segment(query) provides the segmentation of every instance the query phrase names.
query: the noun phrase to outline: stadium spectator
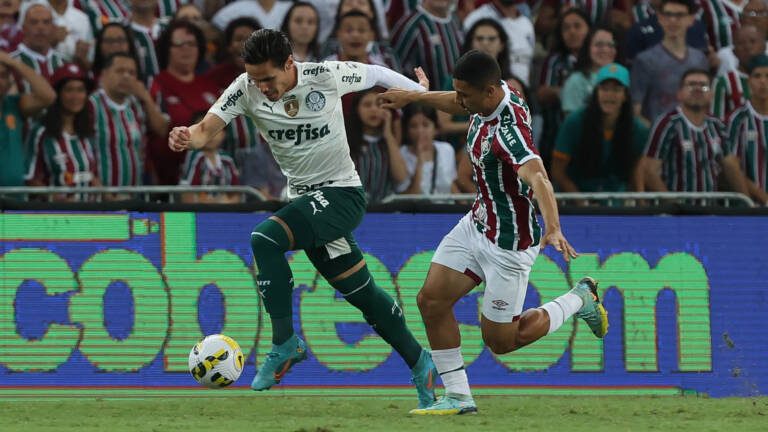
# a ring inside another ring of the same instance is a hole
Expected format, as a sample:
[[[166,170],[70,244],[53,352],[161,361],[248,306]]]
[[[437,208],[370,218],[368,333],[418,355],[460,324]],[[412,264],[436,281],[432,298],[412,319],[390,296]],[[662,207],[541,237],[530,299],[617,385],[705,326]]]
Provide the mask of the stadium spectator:
[[[552,158],[552,179],[561,192],[621,192],[638,189],[638,185],[630,184],[635,180],[633,174],[647,141],[648,129],[634,115],[629,91],[630,79],[628,70],[619,64],[614,63],[601,67],[596,76],[595,87],[587,106],[572,113],[566,118],[558,133],[556,145]]]
[[[20,7],[20,0],[5,0],[0,3],[0,50],[7,52],[13,52],[22,40],[23,35],[21,27],[17,19]]]
[[[146,133],[150,131],[159,136],[167,130],[167,119],[153,100],[143,83],[138,80],[138,66],[134,58],[126,53],[116,53],[107,58],[104,62],[98,89],[88,98],[95,125],[94,146],[99,166],[98,171],[102,184],[106,186],[133,186],[142,184],[142,168]]]
[[[733,69],[739,69],[740,63],[744,63],[750,58],[755,55],[766,53],[766,38],[768,35],[768,26],[763,28],[757,27],[753,24],[747,24],[743,23],[733,33],[734,44],[718,51],[719,64],[717,72],[719,75]],[[737,47],[742,51],[736,54]],[[750,55],[746,53],[755,53]]]
[[[708,72],[702,69],[690,69],[684,73],[680,81],[677,96],[679,105],[657,119],[651,130],[646,148],[637,171],[637,183],[642,191],[708,192],[717,191],[717,180],[721,170],[723,123],[718,119],[708,114],[711,98],[711,81]],[[727,172],[725,177],[732,178],[733,172]],[[732,171],[734,167],[726,165],[727,170]]]
[[[216,13],[210,21],[217,28],[222,31],[226,28],[229,23],[236,18],[245,16],[255,18],[264,28],[271,29],[279,29],[289,8],[293,4],[289,1],[277,0],[238,0],[225,6]]]
[[[753,25],[759,29],[768,29],[768,0],[749,0],[742,10],[741,19],[741,25]],[[768,54],[768,48],[765,53]]]
[[[390,26],[387,25],[385,17],[386,12],[383,0],[310,0],[321,13],[321,21],[320,25],[321,29],[320,38],[321,43],[325,43],[329,38],[333,37],[333,30],[338,17],[352,10],[360,10],[370,17],[374,22],[379,41],[384,42],[389,40],[390,35],[389,30]],[[331,13],[328,17],[323,13],[322,9],[329,9]],[[391,5],[391,0],[387,0],[387,3]],[[327,32],[325,29],[326,25],[328,28]],[[418,0],[413,0],[414,3]]]
[[[144,79],[145,83],[149,86],[154,78],[160,71],[161,68],[157,57],[156,44],[160,36],[164,31],[169,22],[167,18],[162,19],[158,17],[157,6],[157,0],[130,0],[131,5],[130,9],[131,13],[128,22],[137,51],[138,57],[140,62],[139,69]]]
[[[168,115],[170,127],[189,124],[196,113],[204,111],[216,101],[219,90],[216,85],[204,76],[195,73],[205,54],[205,40],[202,31],[191,22],[180,20],[171,22],[158,41],[157,50],[159,64],[162,70],[154,79],[150,92],[153,100],[158,101],[162,111]],[[178,183],[179,168],[184,158],[184,153],[172,151],[167,145],[166,131],[150,138],[147,155],[147,169],[156,184],[173,185]]]
[[[387,64],[386,59],[377,53],[373,52],[369,52],[369,48],[376,40],[375,26],[373,20],[368,16],[362,12],[357,10],[352,10],[341,15],[338,20],[335,32],[335,36],[339,43],[337,51],[328,55],[324,60],[327,61],[353,61],[368,64],[374,64],[387,67],[391,69],[396,69],[395,65],[391,64]]]
[[[39,124],[29,133],[27,146],[31,153],[26,178],[31,186],[60,186],[77,187],[100,186],[92,140],[94,125],[90,111],[87,106],[89,92],[93,90],[94,84],[84,69],[76,64],[66,64],[55,71],[50,82],[57,93],[56,102],[46,111]],[[84,197],[78,194],[57,194],[50,197],[55,201],[81,201]]]
[[[224,32],[221,49],[220,47],[218,54],[218,63],[212,67],[205,73],[205,77],[216,84],[220,91],[223,91],[236,77],[245,72],[244,63],[240,55],[245,40],[255,31],[261,28],[259,24],[255,19],[247,17],[240,17],[230,22]]]
[[[402,67],[403,73],[409,76],[413,76],[414,67],[422,67],[426,73],[432,90],[443,89],[444,84],[449,82],[454,65],[459,56],[463,36],[461,25],[458,20],[451,12],[451,0],[422,0],[420,5],[410,14],[401,18],[392,30],[392,45]]]
[[[173,17],[173,20],[185,20],[190,22],[200,29],[203,33],[206,43],[206,50],[204,58],[197,69],[198,73],[206,72],[216,60],[217,51],[221,48],[217,46],[221,38],[221,33],[207,21],[203,17],[203,15],[199,7],[193,3],[189,3],[180,5]]]
[[[22,132],[24,119],[38,114],[55,101],[56,94],[45,78],[19,60],[13,58],[4,51],[0,50],[0,111],[1,115],[0,122],[0,169],[0,186],[22,186],[24,179],[25,160],[26,152],[23,146]],[[12,84],[12,73],[20,75],[30,85],[30,92],[22,94],[9,94]]]
[[[617,48],[613,33],[607,27],[597,26],[591,29],[580,49],[574,70],[564,83],[561,94],[561,110],[566,115],[585,107],[593,93],[595,77],[598,70],[604,66],[616,61],[617,55]]]
[[[350,12],[358,12],[362,13],[369,18],[373,36],[373,39],[366,48],[368,55],[379,60],[394,70],[400,72],[400,63],[388,42],[388,38],[385,36],[386,28],[383,32],[381,27],[376,25],[380,16],[377,9],[374,5],[374,0],[341,0],[338,5],[337,11],[331,29],[330,36],[323,44],[321,51],[321,56],[327,59],[331,56],[339,53],[341,49],[338,36],[340,29],[342,18],[346,18]]]
[[[636,115],[642,116],[649,125],[661,115],[674,107],[682,75],[689,69],[708,69],[707,57],[703,52],[687,45],[685,37],[687,30],[693,23],[696,6],[692,0],[662,0],[662,5],[659,11],[659,22],[663,30],[662,42],[638,55],[632,65],[631,93]]]
[[[456,159],[454,149],[449,143],[435,140],[437,123],[436,109],[423,105],[414,104],[407,106],[404,110],[402,121],[406,144],[400,150],[406,165],[408,175],[405,180],[399,183],[397,187],[397,193],[430,195],[435,194],[447,194],[458,191],[455,181],[457,176],[456,169]]]
[[[541,107],[542,121],[542,135],[537,144],[543,162],[546,169],[550,168],[551,155],[558,129],[562,121],[563,117],[560,100],[562,87],[568,77],[572,72],[576,63],[579,52],[590,29],[589,19],[581,9],[571,8],[565,11],[557,23],[554,46],[545,60],[541,69],[538,83],[537,100]]]
[[[626,60],[630,66],[636,55],[656,45],[661,42],[663,35],[663,31],[659,22],[659,17],[656,12],[661,6],[661,0],[639,1],[633,9],[636,18],[634,24],[627,32],[624,38],[624,52]],[[686,32],[686,44],[703,52],[708,51],[708,46],[706,28],[705,24],[697,16],[692,25]]]
[[[60,42],[54,48],[65,61],[75,62],[86,70],[90,69],[91,60],[89,57],[91,48],[94,41],[94,33],[89,21],[87,15],[75,7],[70,0],[48,0],[53,16],[53,22],[56,27],[56,40]]]
[[[63,60],[53,48],[52,42],[55,38],[52,12],[49,4],[41,0],[37,0],[23,3],[20,10],[19,20],[22,24],[23,38],[11,56],[18,59],[41,75],[47,80],[52,76],[54,70],[64,64]],[[17,75],[17,87],[21,93],[28,93],[30,89],[30,84]]]
[[[350,150],[350,154],[360,176],[369,203],[377,203],[395,191],[395,186],[406,180],[408,176],[406,165],[400,150],[400,144],[395,134],[392,111],[381,108],[377,98],[381,90],[374,88],[356,93],[353,99],[351,114],[345,124]]]
[[[743,25],[736,30],[734,38],[734,47],[728,49],[734,59],[722,62],[720,71],[714,82],[714,96],[712,108],[712,114],[724,121],[730,113],[745,103],[750,97],[746,71],[748,61],[753,57],[764,53],[766,48],[766,42],[765,38],[766,30],[761,30],[751,25]],[[726,69],[721,69],[726,64],[731,66]]]
[[[763,205],[768,205],[768,156],[768,101],[768,56],[762,54],[752,58],[747,64],[746,70],[748,74],[748,86],[751,96],[751,100],[746,101],[744,105],[732,113],[728,120],[726,139],[725,153],[737,157],[740,168],[746,176],[742,190],[755,201]],[[732,186],[737,182],[730,180]]]
[[[305,62],[315,62],[319,60],[320,53],[319,38],[320,27],[319,14],[317,8],[311,3],[303,1],[296,1],[287,12],[284,20],[281,26],[281,31],[287,35],[293,46],[294,57],[296,61]]]
[[[493,18],[501,23],[507,34],[509,41],[510,70],[512,74],[522,79],[526,86],[530,84],[531,72],[535,43],[534,27],[531,19],[520,11],[520,2],[516,0],[490,0],[489,2],[476,9],[466,17],[463,24],[465,30],[471,28],[475,22],[482,18]]]
[[[735,32],[740,25],[740,15],[748,0],[698,0],[701,10],[701,18],[705,25],[707,32],[709,46],[715,51],[732,45]]]
[[[108,23],[117,22],[126,22],[130,15],[130,6],[127,0],[75,0],[74,4],[87,15],[91,24],[91,27],[96,34],[101,31],[102,27]]]
[[[114,53],[128,53],[139,65],[139,58],[135,47],[130,29],[126,25],[116,22],[104,24],[96,38],[92,71],[97,80],[100,75],[105,60]],[[144,81],[143,77],[139,71],[139,80]]]
[[[200,149],[187,151],[182,167],[180,185],[199,186],[234,186],[240,184],[238,171],[231,156],[221,151],[221,146],[224,140],[224,131],[220,131]],[[240,202],[240,194],[230,193],[191,192],[182,194],[182,201],[188,203],[235,203]],[[205,112],[193,115],[192,122],[198,122],[204,117]]]

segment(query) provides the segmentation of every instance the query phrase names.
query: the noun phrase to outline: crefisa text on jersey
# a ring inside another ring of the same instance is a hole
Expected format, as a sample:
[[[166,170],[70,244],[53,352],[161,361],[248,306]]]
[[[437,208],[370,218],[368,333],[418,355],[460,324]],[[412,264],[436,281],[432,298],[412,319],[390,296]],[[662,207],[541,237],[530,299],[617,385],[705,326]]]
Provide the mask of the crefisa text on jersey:
[[[300,145],[303,141],[307,141],[325,137],[327,135],[331,132],[327,123],[319,127],[314,127],[310,124],[300,124],[294,129],[283,129],[269,130],[268,134],[271,139],[280,141],[284,140],[288,141],[295,140],[294,145]]]

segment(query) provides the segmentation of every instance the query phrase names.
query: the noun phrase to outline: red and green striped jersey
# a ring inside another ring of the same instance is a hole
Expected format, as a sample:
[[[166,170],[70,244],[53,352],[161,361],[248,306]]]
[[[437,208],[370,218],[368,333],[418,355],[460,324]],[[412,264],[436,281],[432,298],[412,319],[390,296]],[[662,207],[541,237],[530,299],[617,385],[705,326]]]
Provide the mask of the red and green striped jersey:
[[[233,160],[230,156],[219,152],[215,153],[214,158],[209,158],[204,151],[197,150],[197,151],[188,152],[182,167],[181,179],[180,184],[195,186],[222,186],[239,185],[239,178],[238,171]]]
[[[633,23],[638,23],[642,21],[645,21],[651,18],[651,16],[655,15],[655,11],[649,1],[644,0],[642,1],[638,1],[632,8]]]
[[[659,117],[652,128],[644,154],[651,158],[662,160],[662,179],[670,191],[685,192],[711,192],[717,190],[717,177],[719,173],[719,161],[722,156],[722,150],[721,145],[724,132],[724,125],[720,120],[708,115],[703,125],[699,127],[692,124],[685,116],[681,109],[677,108]]]
[[[553,53],[548,56],[543,64],[540,72],[539,85],[552,86],[560,87],[573,70],[576,62],[576,56],[571,54]]]
[[[392,47],[399,60],[404,72],[411,75],[415,67],[421,66],[429,78],[431,90],[440,90],[445,83],[450,82],[454,65],[460,56],[461,46],[463,42],[463,33],[461,24],[455,14],[451,14],[449,18],[438,18],[425,11],[421,6],[417,6],[414,12],[402,18],[394,27],[392,33]]]
[[[578,8],[584,11],[589,18],[591,25],[599,24],[606,20],[608,12],[613,8],[613,0],[563,0],[561,4],[567,8]]]
[[[131,9],[130,0],[75,0],[75,5],[87,15],[91,24],[95,34],[98,34],[104,24],[111,22],[123,22],[127,21],[131,14]],[[162,18],[172,18],[181,5],[189,3],[189,0],[158,0],[157,13],[157,17]]]
[[[540,158],[534,146],[530,127],[531,117],[528,107],[520,95],[503,83],[505,97],[494,112],[487,117],[476,114],[472,115],[467,137],[467,148],[473,169],[473,175],[478,188],[476,197],[471,212],[477,229],[501,248],[509,250],[523,250],[539,244],[541,230],[536,218],[535,209],[531,201],[533,194],[531,187],[523,182],[517,175],[518,168],[529,160]]]
[[[44,76],[49,81],[54,71],[65,63],[58,53],[52,49],[49,49],[48,53],[44,55],[32,50],[23,43],[20,43],[15,51],[10,54],[10,56],[22,62],[34,70],[36,74]],[[22,80],[20,76],[16,76],[17,86],[21,93],[29,93],[31,90],[29,85],[26,81]]]
[[[92,181],[97,176],[97,167],[92,146],[90,139],[64,133],[58,137],[52,137],[45,134],[46,129],[44,125],[39,125],[30,132],[27,141],[27,148],[32,152],[29,160],[29,167],[26,177],[28,181],[35,178],[45,181],[49,186],[60,186],[83,187],[90,186]]]
[[[728,0],[699,0],[701,11],[701,19],[706,25],[709,44],[713,46],[715,51],[733,45],[733,34],[740,25],[739,17],[744,5],[739,6]]]
[[[129,97],[123,104],[119,104],[108,97],[101,88],[89,97],[89,102],[95,124],[94,145],[99,174],[103,185],[108,186],[132,186],[141,184],[142,168],[142,157],[145,140],[146,115],[140,102],[133,97]]]
[[[232,120],[230,124],[225,127],[225,139],[222,147],[228,154],[234,154],[241,149],[252,149],[264,145],[264,140],[259,132],[258,128],[250,117],[244,116],[239,116]]]
[[[747,84],[748,76],[737,70],[729,70],[726,74],[717,76],[714,82],[714,96],[712,104],[712,114],[720,119],[724,121],[732,112],[749,100],[749,89]]]
[[[726,154],[734,154],[739,157],[742,169],[749,179],[753,181],[764,190],[768,190],[768,158],[766,152],[768,152],[768,114],[761,114],[756,111],[750,102],[747,103],[734,111],[728,119]]]
[[[163,31],[168,26],[169,20],[161,19],[156,21],[152,28],[148,28],[131,21],[128,25],[132,32],[134,42],[140,62],[139,67],[147,84],[152,83],[152,78],[160,72],[160,68],[156,51],[155,44]]]

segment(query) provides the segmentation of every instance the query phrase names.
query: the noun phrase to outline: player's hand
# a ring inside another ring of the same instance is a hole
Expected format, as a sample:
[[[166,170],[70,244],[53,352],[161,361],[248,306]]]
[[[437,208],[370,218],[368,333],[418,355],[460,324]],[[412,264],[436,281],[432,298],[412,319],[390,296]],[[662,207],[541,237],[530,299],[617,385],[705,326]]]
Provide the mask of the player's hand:
[[[382,108],[395,110],[399,109],[412,102],[413,93],[409,91],[400,89],[391,89],[379,95],[378,99]]]
[[[546,231],[541,240],[540,249],[544,249],[548,245],[552,245],[557,251],[561,253],[566,261],[570,261],[571,258],[575,258],[579,255],[570,244],[559,229],[552,231]]]
[[[419,84],[426,90],[424,91],[429,91],[429,80],[421,67],[416,67],[415,69],[414,67],[414,72]]]
[[[170,149],[176,152],[180,152],[185,150],[189,148],[191,144],[191,135],[188,127],[184,126],[180,126],[178,127],[174,127],[169,134],[169,138],[168,142]]]

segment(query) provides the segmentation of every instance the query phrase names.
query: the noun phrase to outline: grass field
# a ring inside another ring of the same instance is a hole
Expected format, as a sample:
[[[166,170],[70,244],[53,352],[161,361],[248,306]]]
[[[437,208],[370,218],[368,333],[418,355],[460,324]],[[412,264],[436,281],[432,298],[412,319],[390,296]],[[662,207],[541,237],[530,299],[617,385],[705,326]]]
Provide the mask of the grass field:
[[[358,431],[371,432],[386,431],[405,432],[409,431],[440,432],[463,431],[625,431],[768,431],[768,398],[736,398],[714,399],[692,396],[480,396],[476,399],[480,411],[478,415],[439,417],[412,417],[406,412],[415,406],[413,401],[398,394],[391,396],[288,396],[283,393],[253,393],[246,390],[231,389],[223,391],[141,391],[85,394],[21,393],[12,390],[0,392],[0,432],[92,431],[109,432],[138,431],[226,431],[230,430],[304,432]]]

